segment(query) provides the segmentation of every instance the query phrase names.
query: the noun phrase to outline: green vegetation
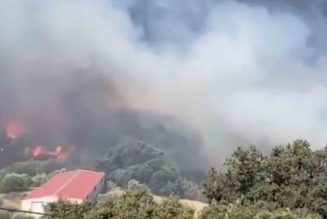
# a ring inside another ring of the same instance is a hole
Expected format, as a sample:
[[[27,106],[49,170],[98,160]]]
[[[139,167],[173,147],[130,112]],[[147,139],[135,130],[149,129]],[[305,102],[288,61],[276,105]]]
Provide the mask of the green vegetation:
[[[1,170],[2,172],[11,173],[26,174],[32,177],[38,174],[43,174],[41,173],[49,174],[56,170],[61,169],[65,167],[65,163],[55,160],[53,160],[49,159],[51,160],[41,161],[30,161],[15,163],[6,167]]]
[[[9,212],[0,210],[0,218],[3,219],[11,219],[11,214]]]
[[[107,198],[107,199],[96,204],[85,203],[81,205],[65,202],[52,203],[47,206],[47,213],[53,215],[51,218],[60,218],[64,216],[68,218],[93,219],[102,219],[106,218],[121,219],[148,219],[146,218],[159,219],[166,218],[187,219],[192,218],[194,213],[192,209],[181,204],[178,199],[174,197],[170,197],[161,202],[155,202],[153,196],[147,187],[133,182],[134,185],[130,185],[126,193],[120,196],[112,197]]]
[[[0,182],[0,193],[4,193],[12,191],[23,191],[27,189],[31,184],[31,177],[25,174],[9,173],[6,174],[1,177]]]
[[[11,213],[7,211],[1,210],[0,211],[0,219],[35,219],[34,217],[26,215],[27,214],[15,213]]]
[[[290,145],[274,147],[268,155],[263,153],[254,146],[247,148],[237,148],[221,169],[214,168],[210,169],[203,183],[202,189],[196,184],[182,177],[180,172],[173,163],[168,160],[163,152],[152,146],[140,142],[136,143],[131,141],[110,149],[104,158],[96,162],[96,168],[106,172],[109,176],[108,186],[112,187],[117,184],[125,188],[126,192],[115,196],[103,194],[97,203],[85,203],[81,205],[65,202],[52,203],[47,206],[47,212],[55,218],[66,217],[85,219],[123,218],[140,219],[162,219],[166,218],[189,219],[293,219],[297,218],[310,219],[327,218],[327,147],[316,151],[312,150],[308,142],[301,140],[296,140]],[[39,185],[60,170],[54,171],[48,166],[49,171],[39,172],[40,162],[37,166],[35,163],[25,166],[11,166],[0,172],[0,191],[19,191],[32,185]],[[199,197],[201,191],[210,203],[198,214],[194,216],[194,210],[180,202],[176,195],[190,198]],[[169,197],[160,201],[154,199],[152,193],[159,194]],[[31,166],[36,165],[36,172]],[[42,166],[46,166],[43,162]]]
[[[219,204],[215,203],[206,208],[204,208],[198,218],[201,219],[300,219],[320,219],[321,217],[317,214],[310,213],[306,212],[301,212],[293,211],[287,208],[274,209],[262,203],[259,203],[255,205],[230,204]]]
[[[209,171],[204,184],[204,193],[208,199],[212,204],[208,212],[220,211],[221,205],[225,206],[225,202],[234,206],[228,209],[234,212],[248,212],[249,218],[252,218],[257,215],[266,212],[286,212],[283,209],[291,209],[286,211],[288,212],[293,211],[289,218],[309,217],[306,213],[318,214],[323,218],[327,218],[327,148],[315,151],[312,151],[307,141],[298,140],[284,147],[280,146],[274,148],[269,155],[265,155],[258,150],[253,145],[248,149],[238,148],[233,154],[225,163],[225,170],[220,172],[213,168]],[[260,204],[260,208],[254,207]],[[293,214],[298,216],[291,216]]]
[[[201,211],[199,215],[195,215],[193,210],[181,204],[178,199],[171,197],[159,203],[154,201],[149,189],[140,185],[135,181],[129,181],[127,194],[117,197],[109,197],[98,203],[82,205],[81,209],[75,210],[72,214],[78,213],[80,218],[146,218],[184,218],[191,219],[196,217],[200,219],[294,219],[298,218],[309,219],[327,218],[327,149],[312,151],[307,141],[297,140],[290,145],[274,147],[270,154],[266,155],[259,151],[256,147],[252,146],[247,149],[238,148],[226,162],[222,171],[212,168],[208,173],[203,186],[203,191],[210,204]],[[130,170],[130,166],[140,165],[142,159],[147,166],[153,160],[163,155],[159,152],[150,150],[144,145],[139,145],[140,152],[135,156],[136,160],[130,159],[123,161],[119,157],[120,153],[109,152],[108,156],[115,159],[109,159],[105,162],[98,162],[100,166],[115,160],[109,167],[119,163],[112,171],[126,167],[125,171]],[[62,212],[60,205],[73,205],[69,203],[54,204],[47,210],[51,213],[56,212]],[[170,165],[165,162],[157,162],[158,172]],[[74,209],[74,206],[67,209]]]
[[[106,172],[108,176],[108,178],[116,183],[120,186],[126,187],[129,181],[134,179],[144,184],[148,185],[151,190],[156,194],[168,196],[173,194],[184,198],[199,199],[203,199],[200,187],[196,184],[182,177],[176,165],[167,159],[163,151],[139,141],[126,141],[125,143],[109,149],[107,154],[103,159],[96,161],[96,169]]]
[[[59,169],[62,168],[64,164],[59,162],[55,160],[48,160],[46,161],[32,161],[17,163],[15,163],[0,170],[0,193],[5,193],[14,191],[15,192],[24,191],[28,190],[32,187],[35,187],[40,185],[47,181],[49,178],[59,171],[63,171]]]

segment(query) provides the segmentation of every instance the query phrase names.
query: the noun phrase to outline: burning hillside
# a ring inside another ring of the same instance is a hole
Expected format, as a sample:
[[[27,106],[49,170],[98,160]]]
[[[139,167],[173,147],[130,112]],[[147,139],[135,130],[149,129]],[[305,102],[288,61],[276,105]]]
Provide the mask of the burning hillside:
[[[191,162],[189,158],[192,154],[197,153],[200,161],[201,155],[200,147],[196,147],[202,143],[192,132],[179,133],[175,133],[176,127],[171,126],[177,122],[168,117],[164,117],[159,115],[149,115],[138,112],[117,111],[112,118],[111,122],[94,124],[90,123],[93,129],[86,127],[83,129],[70,129],[68,133],[63,134],[60,129],[53,132],[43,132],[42,135],[29,131],[28,126],[20,122],[10,122],[10,126],[6,126],[0,138],[0,167],[14,162],[32,160],[40,160],[55,159],[63,161],[73,161],[77,164],[86,164],[94,161],[94,159],[102,157],[103,153],[107,151],[108,148],[116,145],[126,138],[137,138],[153,144],[165,151],[169,157],[177,163],[179,167],[187,171],[198,170],[201,166],[205,165],[205,161],[200,165],[194,161],[201,162],[194,158]],[[60,138],[53,138],[56,134],[60,136],[68,136],[72,137],[77,136],[76,139]],[[18,127],[24,127],[24,129],[18,128],[14,128],[14,123]],[[144,127],[145,123],[149,127]],[[185,151],[180,149],[185,148]],[[69,142],[70,144],[64,142]]]
[[[4,165],[9,164],[16,161],[33,160],[42,160],[49,159],[66,160],[71,154],[74,150],[75,146],[47,145],[33,144],[33,141],[28,141],[28,132],[23,131],[23,123],[16,121],[11,121],[6,123],[4,133],[1,134],[0,142],[0,167]],[[35,139],[34,141],[36,142],[39,140]]]
[[[179,121],[172,117],[161,114],[131,110],[121,105],[117,107],[117,102],[111,97],[109,104],[106,89],[87,85],[95,83],[88,81],[84,86],[75,88],[58,94],[52,98],[52,102],[44,105],[51,105],[51,108],[43,105],[30,109],[22,105],[22,110],[15,108],[9,113],[0,109],[0,132],[0,167],[18,161],[55,159],[74,163],[78,165],[87,165],[103,155],[109,148],[119,144],[123,140],[127,138],[135,138],[154,145],[166,152],[169,157],[182,169],[189,171],[201,169],[206,165],[201,156],[202,142],[197,133]],[[198,153],[198,157],[190,161],[188,157]]]

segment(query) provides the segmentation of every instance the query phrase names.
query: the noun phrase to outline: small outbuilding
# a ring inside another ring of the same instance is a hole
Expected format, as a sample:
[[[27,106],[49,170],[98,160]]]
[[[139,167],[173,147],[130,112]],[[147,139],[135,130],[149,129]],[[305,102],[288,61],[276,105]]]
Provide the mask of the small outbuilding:
[[[44,205],[51,202],[55,202],[60,200],[69,201],[77,203],[81,203],[87,201],[95,201],[98,195],[105,186],[105,173],[87,170],[76,170],[74,171],[70,171],[59,173],[52,177],[49,181],[32,191],[22,200],[21,205],[22,210],[35,212],[42,213],[44,212]]]

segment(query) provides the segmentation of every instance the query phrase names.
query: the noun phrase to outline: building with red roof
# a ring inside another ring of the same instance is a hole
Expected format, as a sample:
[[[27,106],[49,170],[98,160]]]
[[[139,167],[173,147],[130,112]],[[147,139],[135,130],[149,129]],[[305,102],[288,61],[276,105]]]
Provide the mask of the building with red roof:
[[[55,202],[61,200],[69,201],[77,203],[81,203],[87,201],[94,201],[103,188],[105,184],[105,173],[87,170],[77,170],[73,171],[70,171],[59,173],[52,177],[49,181],[32,191],[23,199],[21,204],[22,210],[43,213],[44,211],[43,206],[48,203]]]

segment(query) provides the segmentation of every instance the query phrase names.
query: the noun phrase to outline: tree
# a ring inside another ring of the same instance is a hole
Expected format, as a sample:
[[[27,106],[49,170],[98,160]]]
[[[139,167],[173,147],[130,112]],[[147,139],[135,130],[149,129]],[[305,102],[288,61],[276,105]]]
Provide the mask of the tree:
[[[56,202],[52,202],[46,205],[45,208],[45,212],[49,215],[51,215],[47,217],[50,219],[65,218],[65,217],[72,218],[77,218],[81,219],[86,217],[92,206],[90,203],[85,203],[79,204],[61,200],[62,201]]]
[[[139,183],[136,181],[131,181],[129,184],[129,189],[121,196],[110,197],[93,205],[86,203],[80,205],[66,202],[50,203],[46,208],[46,212],[53,216],[50,218],[58,218],[65,217],[69,218],[92,219],[105,219],[109,218],[118,219],[167,219],[173,218],[180,219],[193,219],[194,210],[181,204],[177,198],[171,197],[161,202],[156,202],[148,187]]]
[[[156,213],[154,219],[172,219],[170,218],[179,219],[192,219],[194,216],[194,210],[180,203],[180,202],[177,197],[171,196],[170,197],[164,200],[157,206]]]
[[[44,173],[40,174],[38,174],[32,177],[32,185],[35,186],[39,186],[46,182],[48,180],[48,176]]]
[[[252,205],[230,204],[229,205],[223,204],[214,203],[203,209],[198,218],[201,219],[320,219],[319,215],[310,213],[298,213],[289,209],[283,208],[273,210],[269,209],[268,205],[263,204]]]
[[[31,177],[27,176],[29,175],[24,174],[8,173],[1,179],[0,184],[0,191],[6,193],[6,192],[15,191],[23,191],[27,189],[31,184],[32,182]]]
[[[224,186],[227,184],[223,182],[223,179],[225,176],[221,174],[218,174],[217,170],[215,168],[211,168],[208,173],[204,182],[203,187],[204,190],[203,191],[204,194],[207,198],[210,203],[214,200],[219,201],[223,199],[224,197]]]
[[[199,195],[201,189],[195,186],[189,187],[190,191],[188,192],[176,189],[181,188],[179,184],[182,179],[180,173],[175,164],[168,160],[163,152],[151,145],[138,141],[126,141],[126,142],[108,150],[108,152],[104,158],[96,162],[95,168],[99,170],[104,171],[108,174],[109,178],[119,185],[119,186],[126,187],[128,182],[134,179],[140,182],[148,185],[153,192],[159,195],[169,195],[173,194],[185,197],[184,195],[188,195],[187,197],[200,197]],[[198,191],[194,190],[198,189]]]
[[[269,211],[274,211],[288,208],[295,212],[299,211],[303,212],[308,211],[314,213],[319,213],[322,217],[327,218],[327,188],[326,184],[327,176],[327,148],[316,151],[312,151],[308,142],[301,140],[297,140],[285,146],[280,146],[273,148],[270,154],[264,155],[253,146],[246,149],[238,148],[226,162],[224,171],[218,171],[214,168],[209,171],[203,185],[205,195],[209,202],[216,202],[221,205],[226,202],[233,204],[240,204],[240,207],[249,205],[251,206],[261,202],[270,207]],[[215,211],[215,207],[213,207],[210,212]],[[223,208],[220,205],[219,209]]]

